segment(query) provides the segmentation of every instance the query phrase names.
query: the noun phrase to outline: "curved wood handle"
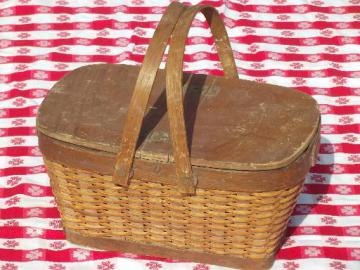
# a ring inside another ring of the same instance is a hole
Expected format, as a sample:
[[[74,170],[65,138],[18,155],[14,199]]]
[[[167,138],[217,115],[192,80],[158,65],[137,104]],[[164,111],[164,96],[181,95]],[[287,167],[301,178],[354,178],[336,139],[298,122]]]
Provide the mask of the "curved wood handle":
[[[128,180],[130,176],[133,161],[136,149],[136,146],[145,112],[148,102],[154,81],[169,39],[180,16],[187,7],[177,2],[172,2],[166,10],[159,23],[155,31],[144,58],[143,63],[140,69],[133,93],[128,109],[127,116],[124,125],[121,140],[121,149],[117,155],[113,177],[113,181],[117,184],[124,186],[128,186]]]
[[[186,8],[183,6],[181,12],[174,1],[166,12],[156,30],[147,52],[137,80],[129,107],[123,131],[121,142],[121,149],[117,156],[113,177],[113,181],[118,184],[127,187],[131,171],[136,148],[136,144],[139,136],[142,123],[154,80],[163,55],[166,47],[166,43],[171,33],[175,26],[176,21],[179,21],[176,27],[180,29],[186,20],[187,30],[183,39],[186,40],[187,34],[194,16],[198,11],[202,11],[207,19],[214,35],[216,44],[224,70],[226,77],[237,77],[237,70],[225,28],[218,13],[215,10],[215,16],[207,14],[210,7],[204,6],[196,6],[189,8],[194,14],[189,21],[188,15],[184,16]],[[183,174],[178,172],[187,168],[181,163],[175,163],[180,192],[184,194],[193,194],[195,190],[193,182],[189,182],[189,177],[182,178],[188,173]],[[183,51],[181,56],[180,79],[182,79],[182,67]],[[177,154],[178,147],[174,149],[174,156],[177,157],[183,152]],[[173,126],[171,116],[169,116],[170,126]],[[177,139],[179,136],[172,136],[172,139]],[[173,34],[172,39],[178,40]],[[178,82],[181,90],[181,81]],[[183,114],[182,102],[180,105]],[[170,9],[174,4],[175,9]],[[217,18],[212,22],[213,17]],[[180,42],[183,48],[185,46]],[[185,151],[188,150],[186,145]],[[186,141],[186,137],[182,139]],[[175,145],[183,145],[181,143]],[[187,157],[189,160],[189,153]]]
[[[186,39],[193,20],[196,14],[200,11],[204,14],[213,34],[215,38],[215,42],[224,71],[225,77],[237,79],[238,75],[229,40],[224,25],[218,12],[212,6],[195,6],[184,11],[181,16],[174,30],[170,45],[168,60],[166,64],[166,82],[167,100],[168,114],[170,121],[170,131],[177,177],[180,191],[185,194],[194,194],[195,190],[194,182],[196,181],[193,176],[187,141],[187,137],[184,116],[183,101],[182,80],[183,74],[182,70],[183,66],[183,59]]]

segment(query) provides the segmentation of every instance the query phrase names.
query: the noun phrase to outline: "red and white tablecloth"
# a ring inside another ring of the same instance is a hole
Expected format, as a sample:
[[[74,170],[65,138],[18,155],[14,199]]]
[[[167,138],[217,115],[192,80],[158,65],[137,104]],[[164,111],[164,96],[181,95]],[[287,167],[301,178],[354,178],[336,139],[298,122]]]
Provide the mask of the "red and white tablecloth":
[[[155,27],[170,0],[84,0],[80,1],[62,0],[0,0],[0,229],[0,270],[40,269],[61,270],[70,269],[109,270],[113,269],[188,270],[215,270],[223,267],[175,261],[118,252],[106,252],[82,248],[66,241],[37,142],[35,120],[37,109],[53,84],[71,70],[84,65],[97,62],[140,64]],[[311,95],[318,101],[322,113],[321,144],[319,159],[316,166],[312,168],[289,225],[288,238],[280,252],[272,269],[295,270],[360,270],[360,38],[360,0],[233,0],[225,1],[210,0],[202,2],[215,6],[222,14],[230,36],[240,78],[292,87]],[[198,16],[191,31],[186,50],[185,70],[203,73],[221,74],[210,33],[202,17]],[[190,1],[194,5],[200,1]]]

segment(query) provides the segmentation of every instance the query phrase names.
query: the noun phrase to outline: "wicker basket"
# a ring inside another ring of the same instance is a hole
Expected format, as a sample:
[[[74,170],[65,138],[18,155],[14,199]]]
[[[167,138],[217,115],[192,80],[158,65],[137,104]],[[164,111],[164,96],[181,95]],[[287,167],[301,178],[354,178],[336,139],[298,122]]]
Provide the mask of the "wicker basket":
[[[226,32],[219,16],[214,9],[208,6],[185,7],[174,2],[166,11],[155,33],[141,67],[103,64],[87,66],[73,71],[56,84],[41,106],[37,120],[39,141],[67,237],[72,242],[98,248],[181,259],[247,269],[269,269],[280,245],[290,216],[307,172],[316,159],[319,142],[319,114],[316,103],[312,98],[295,90],[271,85],[259,84],[239,79]],[[182,65],[185,40],[193,18],[199,10],[204,14],[211,27],[225,73],[224,77],[182,74]],[[172,33],[166,71],[158,70],[168,39]],[[183,88],[187,92],[183,100]],[[165,95],[168,111],[166,115]]]

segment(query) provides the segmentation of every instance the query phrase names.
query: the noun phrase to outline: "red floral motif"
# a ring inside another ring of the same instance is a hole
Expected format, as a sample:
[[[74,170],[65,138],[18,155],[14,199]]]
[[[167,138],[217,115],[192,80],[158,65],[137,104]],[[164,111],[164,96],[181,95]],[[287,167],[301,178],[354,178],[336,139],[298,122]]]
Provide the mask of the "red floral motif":
[[[138,28],[137,27],[134,31],[137,35],[142,36],[144,36],[146,33],[146,31],[142,29]]]
[[[39,217],[43,215],[44,213],[42,209],[40,208],[33,208],[29,209],[26,213],[26,215],[29,217]]]
[[[64,52],[68,51],[71,49],[68,47],[62,46],[58,48],[59,51]]]
[[[67,5],[70,3],[64,0],[59,0],[55,2],[58,3],[56,4],[63,6]]]
[[[9,220],[3,224],[5,225],[3,226],[15,227],[19,226],[19,222],[15,220]]]
[[[0,63],[3,64],[1,63],[5,63],[9,62],[9,59],[5,57],[0,56]],[[0,99],[1,101],[1,97]]]
[[[348,161],[350,161],[356,163],[360,163],[360,155],[351,155],[348,157]]]
[[[264,64],[260,63],[253,63],[252,62],[251,67],[255,69],[260,69],[264,67]]]
[[[330,216],[326,216],[322,218],[321,217],[321,222],[325,224],[330,225],[336,224],[337,220],[336,222],[336,219]]]
[[[11,206],[16,205],[19,201],[20,203],[20,198],[16,196],[13,197],[5,201],[5,204],[9,206]]]
[[[127,29],[128,27],[128,23],[122,22],[115,22],[114,24],[114,28],[117,29],[121,30],[122,29]]]
[[[99,5],[105,5],[107,2],[103,0],[95,0],[94,3],[94,4]]]
[[[25,39],[31,36],[30,35],[29,33],[21,33],[16,36],[21,39]]]
[[[91,43],[92,42],[88,39],[80,38],[75,41],[77,45],[90,45]]]
[[[274,60],[280,60],[282,57],[279,53],[271,52],[270,53],[269,52],[267,56],[271,59]]]
[[[59,70],[63,70],[69,67],[67,64],[61,63],[57,63],[55,66],[55,68]]]
[[[273,37],[266,37],[262,40],[264,40],[264,42],[272,44],[278,43],[279,41],[277,38]]]
[[[278,14],[277,19],[284,21],[291,19],[290,18],[290,16],[283,14],[280,15],[279,16]]]
[[[356,260],[360,260],[360,248],[356,248],[358,249],[353,249],[350,254],[352,258]]]
[[[0,14],[0,15],[6,17],[4,16],[9,16],[13,14],[14,14],[14,9],[10,8],[5,8],[7,9],[3,9]]]
[[[23,98],[17,98],[11,103],[17,107],[23,106],[26,102],[27,101]]]
[[[7,185],[14,186],[18,184],[21,180],[21,177],[17,176],[14,176],[10,177],[7,181]]]
[[[96,50],[96,51],[101,54],[106,54],[110,52],[110,49],[109,48],[101,47]]]
[[[330,267],[336,270],[342,270],[346,269],[346,265],[343,263],[338,261],[334,261],[330,263]]]
[[[331,171],[333,173],[344,173],[345,169],[342,165],[336,164],[332,166]]]
[[[319,106],[319,110],[321,113],[322,114],[326,114],[332,112],[332,111],[331,107],[327,105],[322,104],[320,105]],[[331,148],[331,150],[333,149],[335,148]]]
[[[256,6],[256,11],[260,12],[261,13],[266,13],[270,12],[271,8],[268,6]]]
[[[31,21],[31,18],[29,17],[21,17],[20,19],[19,17],[19,22],[23,23],[23,24],[27,23]]]
[[[49,266],[49,269],[52,270],[64,270],[66,269],[64,265],[57,263],[55,264],[53,264]]]
[[[332,201],[331,197],[330,197],[327,195],[320,195],[317,197],[317,201],[323,203],[327,203],[331,201]]]
[[[294,11],[297,13],[304,13],[308,11],[308,8],[305,6],[297,5],[294,7]]]
[[[20,145],[26,142],[25,141],[24,139],[20,137],[16,137],[16,138],[11,139],[11,143],[14,145]]]
[[[315,0],[311,2],[313,5],[320,6],[324,5],[324,2],[319,0]]]
[[[300,69],[304,66],[303,65],[302,63],[294,62],[295,63],[291,63],[290,66],[294,69]]]
[[[242,33],[243,32],[247,34],[252,34],[256,32],[255,29],[248,27],[246,27],[242,29]]]
[[[62,227],[62,225],[61,220],[57,219],[55,219],[49,222],[49,226],[50,226],[55,229],[61,229]]]
[[[99,32],[98,31],[97,36],[98,36],[102,37],[107,36],[110,34],[107,30],[103,30]]]
[[[333,46],[327,46],[325,49],[326,52],[330,53],[334,53],[338,51],[338,48],[337,48]]]
[[[18,71],[22,71],[28,68],[28,66],[24,64],[18,64],[20,65],[16,65],[15,69]]]
[[[26,234],[27,235],[31,237],[38,237],[42,235],[43,235],[44,231],[43,229],[39,228],[32,227],[28,227],[25,232]]]
[[[305,247],[304,254],[308,257],[317,257],[321,255],[321,253],[322,253],[320,248],[314,247],[307,247],[306,249]]]
[[[144,46],[137,46],[134,48],[134,52],[141,54],[144,54],[146,51],[146,47]]]
[[[344,97],[339,97],[334,101],[337,103],[342,105],[347,104],[350,100],[348,98]]]
[[[334,79],[333,77],[333,81],[332,79],[333,83],[335,83],[337,85],[344,85],[347,81],[347,79],[342,77],[335,77]]]
[[[134,5],[140,5],[144,4],[144,1],[142,0],[133,0],[130,2]]]
[[[326,153],[334,153],[338,151],[339,149],[340,151],[340,146],[331,144],[327,144],[329,145],[326,145],[323,147],[323,151]]]
[[[237,24],[234,22],[235,21],[229,18],[225,18],[224,21],[224,23],[227,27],[232,28]]]
[[[285,30],[286,31],[282,31],[281,34],[282,35],[288,37],[290,37],[294,35],[294,32],[293,31]]]
[[[241,18],[246,19],[248,19],[252,17],[253,16],[249,13],[245,12],[241,12],[238,16]]]
[[[47,40],[41,40],[36,43],[39,47],[50,47],[52,44],[53,43]]]
[[[360,175],[357,175],[354,179],[355,182],[360,183]]]
[[[299,51],[300,50],[296,47],[292,46],[289,46],[285,48],[288,52],[294,53]]]
[[[37,8],[36,11],[40,13],[47,13],[51,11],[51,8],[49,7],[43,6],[41,6]]]
[[[14,248],[18,246],[19,246],[19,242],[15,240],[8,240],[2,244],[4,245],[4,246],[8,248]]]
[[[56,35],[61,38],[65,38],[71,35],[69,34],[71,33],[65,32],[60,32]]]
[[[146,17],[142,15],[137,15],[133,16],[134,19],[140,21],[145,21],[146,19]]]
[[[355,207],[351,206],[344,206],[340,208],[340,212],[344,215],[348,216],[352,216],[356,214],[357,210]]]
[[[352,117],[348,116],[343,116],[339,118],[339,122],[342,124],[349,124],[353,122],[354,120]]]
[[[18,268],[19,267],[12,263],[7,263],[1,266],[1,270],[17,270]]]
[[[51,243],[50,246],[52,248],[58,250],[58,249],[62,249],[65,245],[66,244],[62,241],[55,241]]]
[[[259,46],[254,44],[250,46],[249,46],[247,50],[252,53],[255,53],[259,48]]]
[[[145,264],[148,269],[151,270],[158,270],[162,268],[162,266],[159,262],[151,261]]]
[[[35,72],[34,72],[33,76],[35,79],[42,80],[48,79],[49,76],[47,72],[45,71],[37,71]]]
[[[293,83],[294,84],[300,86],[301,85],[305,85],[306,81],[306,79],[302,78],[296,78],[292,81]]]
[[[296,244],[296,241],[290,238],[288,238],[283,245],[283,247],[288,247],[294,244],[295,242]]]
[[[52,28],[52,25],[50,24],[39,24],[41,25],[37,25],[36,28],[38,30],[48,30]]]
[[[346,141],[351,142],[355,142],[359,139],[352,134],[348,134],[343,137],[343,139]]]
[[[10,165],[14,166],[18,166],[22,164],[23,164],[24,160],[20,158],[13,158],[7,163]]]
[[[360,227],[349,227],[346,229],[346,233],[350,235],[351,236],[360,236]]]
[[[263,78],[257,78],[253,81],[260,83],[266,83],[266,80]]]
[[[17,54],[18,53],[22,55],[27,54],[30,52],[30,49],[26,48],[20,48],[17,50]],[[0,46],[1,48],[1,44]]]
[[[287,262],[283,263],[283,268],[287,270],[295,270],[299,268],[299,264],[294,262]]]
[[[281,4],[283,4],[287,2],[287,0],[274,0],[274,4],[275,3],[280,5]]]
[[[307,205],[297,205],[296,210],[298,213],[303,214],[309,214],[311,211],[311,206]]]
[[[64,22],[70,20],[70,17],[66,15],[61,15],[57,17],[56,16],[56,20],[61,21],[59,22]]]
[[[194,266],[193,269],[194,270],[210,270],[209,266],[208,266],[204,264],[198,264]]]
[[[318,42],[319,41],[315,38],[307,38],[302,41],[302,42],[304,45],[311,46],[316,45]]]
[[[23,119],[16,119],[12,120],[12,125],[16,126],[20,126],[24,124],[26,121]]]
[[[336,246],[340,244],[342,242],[336,237],[328,237],[328,240],[327,238],[326,243],[330,243],[328,244],[332,245]]]
[[[97,267],[98,270],[110,270],[115,269],[115,264],[113,263],[110,262],[112,261],[104,261],[100,263]]]
[[[328,29],[321,31],[320,34],[326,37],[331,37],[329,36],[333,35],[333,31]]]
[[[27,252],[25,256],[25,258],[29,259],[30,260],[38,260],[43,257],[44,254],[43,253],[41,250],[32,250],[28,252]]]
[[[352,192],[352,188],[350,186],[344,185],[340,185],[335,188],[335,190],[340,194],[344,194],[342,195],[348,194]]]

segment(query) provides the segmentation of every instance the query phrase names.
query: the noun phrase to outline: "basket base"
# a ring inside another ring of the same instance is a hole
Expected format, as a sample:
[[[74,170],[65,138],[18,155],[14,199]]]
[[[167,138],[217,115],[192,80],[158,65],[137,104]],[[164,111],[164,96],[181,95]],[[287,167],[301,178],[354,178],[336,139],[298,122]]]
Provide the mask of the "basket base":
[[[83,236],[75,232],[66,230],[66,236],[67,240],[73,243],[90,247],[100,249],[146,255],[161,257],[165,257],[190,262],[194,262],[217,265],[246,270],[262,270],[269,269],[272,265],[274,261],[274,257],[263,259],[251,259],[241,258],[224,255],[220,255],[200,252],[183,250],[172,248],[162,247],[127,241],[94,237]]]

